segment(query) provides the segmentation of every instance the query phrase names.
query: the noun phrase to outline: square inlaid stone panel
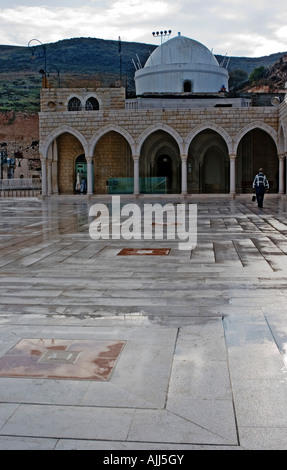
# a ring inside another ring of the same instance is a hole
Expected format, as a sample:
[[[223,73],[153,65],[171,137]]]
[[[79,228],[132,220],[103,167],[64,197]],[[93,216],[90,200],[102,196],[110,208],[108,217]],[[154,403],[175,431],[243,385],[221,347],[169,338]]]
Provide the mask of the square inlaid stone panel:
[[[129,248],[125,248],[127,249],[123,249],[117,254],[120,255],[125,256],[136,255],[143,256],[147,255],[166,256],[170,253],[170,249],[168,248],[134,248],[136,249]]]
[[[58,379],[70,379],[81,380],[104,381],[109,380],[118,359],[125,345],[125,341],[85,340],[77,340],[43,339],[40,338],[36,339],[22,339],[0,359],[0,377],[20,377]]]

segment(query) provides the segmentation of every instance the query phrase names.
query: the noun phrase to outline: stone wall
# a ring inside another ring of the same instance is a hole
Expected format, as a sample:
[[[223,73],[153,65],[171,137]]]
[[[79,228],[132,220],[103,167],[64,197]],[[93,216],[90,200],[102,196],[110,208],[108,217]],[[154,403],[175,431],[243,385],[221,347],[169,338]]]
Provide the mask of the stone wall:
[[[226,148],[218,158],[218,162],[223,161],[226,167],[223,185],[218,190],[229,188],[229,158],[235,158],[238,153],[240,143],[245,135],[256,129],[265,132],[274,144],[271,158],[276,159],[279,152],[278,143],[278,131],[283,135],[281,146],[286,149],[286,135],[287,124],[285,114],[279,123],[279,111],[286,108],[285,102],[279,107],[210,107],[167,109],[125,109],[124,89],[95,89],[43,90],[39,132],[40,138],[40,150],[44,158],[48,159],[52,142],[58,141],[58,179],[60,192],[72,192],[75,179],[75,159],[80,153],[93,160],[94,168],[93,173],[95,193],[105,193],[107,178],[133,176],[133,158],[141,160],[145,142],[157,131],[170,137],[178,149],[178,159],[187,158],[190,163],[192,144],[198,135],[204,131],[210,131],[220,136]],[[67,111],[67,104],[70,96],[77,96],[83,104],[88,96],[95,96],[99,101],[99,110],[89,111]],[[241,181],[246,179],[242,172],[238,172],[237,187],[240,188]],[[52,98],[58,103],[52,112],[48,105]],[[277,162],[273,161],[272,170],[274,181]],[[192,191],[198,191],[198,180]],[[254,173],[254,168],[250,168],[250,172]],[[147,155],[145,161],[150,161]],[[57,106],[63,106],[62,110]]]
[[[82,102],[82,109],[85,109],[85,102],[90,97],[96,98],[99,103],[101,110],[116,109],[125,109],[125,88],[121,87],[119,88],[87,88],[83,89],[79,88],[43,88],[41,91],[41,110],[44,112],[63,112],[68,111],[68,103],[71,98],[76,97]]]
[[[177,133],[182,139],[186,139],[192,131],[201,126],[209,127],[213,129],[224,130],[231,138],[235,138],[238,133],[248,125],[254,125],[256,128],[255,122],[262,128],[266,125],[272,128],[276,134],[278,130],[278,111],[275,107],[259,108],[243,108],[239,109],[225,108],[198,109],[192,110],[183,109],[167,110],[118,110],[86,112],[85,111],[65,113],[57,112],[52,113],[46,112],[40,112],[40,140],[45,149],[50,143],[49,133],[54,135],[65,131],[68,127],[72,133],[74,129],[81,134],[87,143],[100,131],[104,131],[110,125],[110,130],[114,130],[118,129],[126,132],[136,141],[147,129],[161,126],[166,128],[167,132]]]
[[[37,165],[37,160],[39,160],[39,148],[37,144],[39,140],[39,119],[38,114],[18,113],[12,112],[0,113],[0,145],[5,143],[7,145],[0,148],[0,150],[6,148],[9,157],[12,157],[18,151],[22,152],[24,159],[21,163],[21,167],[16,166],[14,174],[15,178],[21,175],[25,177],[40,176],[40,172],[34,170],[35,168],[40,167],[39,162]],[[35,161],[35,164],[31,165],[28,164],[29,159]]]

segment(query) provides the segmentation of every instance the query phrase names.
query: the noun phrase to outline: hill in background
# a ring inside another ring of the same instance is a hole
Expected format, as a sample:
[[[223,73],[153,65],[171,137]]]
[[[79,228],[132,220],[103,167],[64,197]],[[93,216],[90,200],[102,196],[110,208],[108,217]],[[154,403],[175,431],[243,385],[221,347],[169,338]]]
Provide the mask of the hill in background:
[[[44,68],[44,47],[46,51],[47,68],[52,86],[73,87],[83,87],[110,86],[121,77],[127,89],[127,94],[131,97],[135,95],[134,81],[135,65],[144,66],[146,61],[157,45],[129,42],[121,42],[121,57],[119,53],[119,42],[94,38],[73,38],[43,45],[36,42],[31,42],[31,46],[35,46],[35,58],[32,60],[32,47],[0,46],[0,112],[15,111],[34,113],[39,111],[39,97],[41,85],[41,77],[39,70]],[[239,69],[245,70],[249,75],[255,68],[263,66],[269,68],[284,55],[284,52],[258,58],[232,57],[228,58],[216,55],[217,60],[226,67],[228,62],[228,71]]]

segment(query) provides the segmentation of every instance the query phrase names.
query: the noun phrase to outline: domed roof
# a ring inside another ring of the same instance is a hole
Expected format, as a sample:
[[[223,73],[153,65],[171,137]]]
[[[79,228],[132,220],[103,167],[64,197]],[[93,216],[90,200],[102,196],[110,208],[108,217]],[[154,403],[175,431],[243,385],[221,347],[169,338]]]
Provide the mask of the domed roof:
[[[177,64],[201,64],[219,66],[217,59],[207,47],[200,43],[192,39],[183,36],[179,35],[169,40],[153,51],[146,63],[145,68],[164,64],[168,65]]]
[[[221,67],[213,54],[207,47],[192,39],[179,35],[160,45],[152,54],[151,54],[144,67],[136,70],[135,75],[136,94],[139,96],[146,94],[155,94],[210,93],[217,93],[222,89],[228,89],[228,74],[227,70]]]

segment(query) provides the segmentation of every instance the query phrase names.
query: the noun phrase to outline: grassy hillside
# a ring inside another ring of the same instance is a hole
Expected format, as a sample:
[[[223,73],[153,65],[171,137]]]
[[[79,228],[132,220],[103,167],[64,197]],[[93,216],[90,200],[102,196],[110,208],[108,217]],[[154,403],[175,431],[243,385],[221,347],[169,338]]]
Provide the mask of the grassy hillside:
[[[56,42],[56,43],[45,44],[46,56],[50,82],[54,86],[96,86],[99,82],[104,86],[109,86],[120,77],[120,70],[129,95],[132,96],[134,92],[134,74],[135,70],[133,61],[138,62],[143,66],[149,56],[157,46],[149,44],[121,42],[121,63],[120,61],[118,41],[105,40],[93,38],[74,38]],[[35,58],[32,60],[32,48],[13,46],[0,46],[0,112],[5,112],[10,110],[28,112],[39,112],[39,96],[41,85],[41,76],[38,71],[44,68],[44,47],[35,42],[30,43],[35,47]],[[268,67],[274,64],[278,58],[282,56],[284,52],[259,58],[230,57],[228,71],[238,68],[245,70],[250,74],[253,69],[262,65]],[[224,61],[226,67],[227,59],[222,56],[216,56],[219,62]]]

